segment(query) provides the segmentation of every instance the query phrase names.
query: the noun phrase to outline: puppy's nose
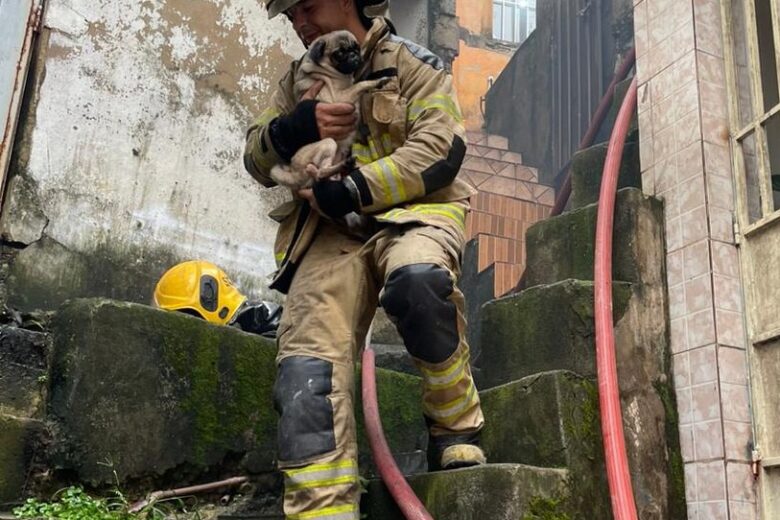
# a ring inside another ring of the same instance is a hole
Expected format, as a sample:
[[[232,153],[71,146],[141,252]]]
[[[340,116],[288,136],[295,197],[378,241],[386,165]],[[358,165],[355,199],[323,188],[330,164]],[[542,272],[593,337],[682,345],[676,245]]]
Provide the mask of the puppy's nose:
[[[347,56],[347,60],[348,64],[356,70],[359,68],[362,63],[362,60],[359,52],[350,52]]]

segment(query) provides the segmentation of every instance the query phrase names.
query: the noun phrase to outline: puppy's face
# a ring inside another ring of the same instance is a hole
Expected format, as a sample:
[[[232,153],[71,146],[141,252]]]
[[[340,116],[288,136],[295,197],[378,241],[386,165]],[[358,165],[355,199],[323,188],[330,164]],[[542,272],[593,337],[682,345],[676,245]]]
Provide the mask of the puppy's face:
[[[331,67],[341,73],[346,75],[350,75],[357,71],[362,64],[360,52],[360,47],[355,37],[351,32],[345,30],[341,30],[325,34],[315,40],[309,50],[309,55],[312,60],[319,65],[325,67]]]

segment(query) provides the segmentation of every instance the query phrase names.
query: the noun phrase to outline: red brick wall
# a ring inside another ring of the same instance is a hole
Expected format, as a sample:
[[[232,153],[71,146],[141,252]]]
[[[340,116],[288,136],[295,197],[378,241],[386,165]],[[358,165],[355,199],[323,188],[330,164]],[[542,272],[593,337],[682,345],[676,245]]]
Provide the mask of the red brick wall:
[[[478,270],[481,271],[495,264],[494,296],[498,297],[509,291],[517,284],[525,265],[525,233],[529,226],[548,215],[554,200],[553,188],[538,183],[537,170],[522,164],[522,157],[518,154],[507,150],[507,142],[505,138],[469,131],[469,145],[460,175],[480,192],[471,199],[471,212],[467,221],[467,239],[478,239]]]

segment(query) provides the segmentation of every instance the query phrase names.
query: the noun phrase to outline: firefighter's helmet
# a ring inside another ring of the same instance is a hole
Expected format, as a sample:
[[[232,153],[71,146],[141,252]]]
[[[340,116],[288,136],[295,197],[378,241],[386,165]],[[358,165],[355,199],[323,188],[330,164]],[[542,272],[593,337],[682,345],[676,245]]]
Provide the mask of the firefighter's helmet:
[[[181,262],[165,272],[156,285],[153,302],[155,306],[162,309],[178,311],[194,314],[210,322],[223,325],[231,322],[235,316],[237,311],[247,299],[242,293],[237,290],[224,271],[212,263],[200,260]]]
[[[361,15],[366,18],[382,17],[389,18],[389,11],[388,0],[356,0],[357,7]],[[266,6],[269,18],[273,18],[279,14],[289,9],[302,0],[266,0]]]

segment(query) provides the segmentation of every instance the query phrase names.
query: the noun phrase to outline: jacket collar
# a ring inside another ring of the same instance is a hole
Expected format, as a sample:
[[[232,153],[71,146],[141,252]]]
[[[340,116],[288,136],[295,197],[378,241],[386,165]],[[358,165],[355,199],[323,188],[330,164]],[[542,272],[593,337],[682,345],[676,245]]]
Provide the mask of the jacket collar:
[[[356,77],[361,77],[371,69],[371,58],[378,44],[386,35],[392,31],[391,27],[384,18],[380,17],[372,18],[372,25],[367,34],[362,46],[361,52],[364,63]]]

